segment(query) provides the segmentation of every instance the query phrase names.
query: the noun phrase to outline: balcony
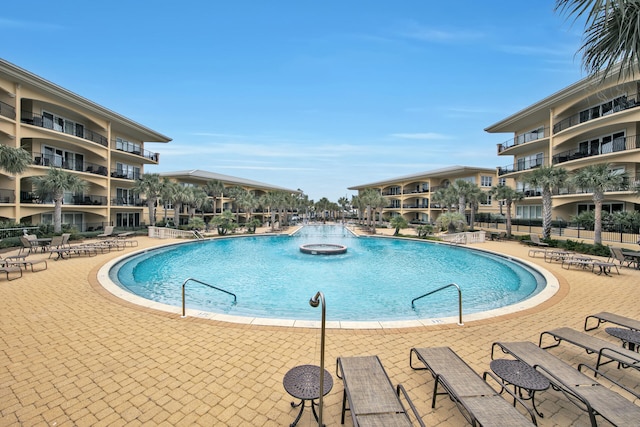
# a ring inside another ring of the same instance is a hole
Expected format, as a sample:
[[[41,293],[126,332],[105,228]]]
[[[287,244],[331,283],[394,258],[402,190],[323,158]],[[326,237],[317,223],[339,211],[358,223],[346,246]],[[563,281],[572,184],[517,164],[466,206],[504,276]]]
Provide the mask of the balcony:
[[[107,138],[97,133],[87,129],[84,127],[78,127],[72,132],[65,132],[63,128],[57,125],[50,119],[46,119],[40,115],[35,115],[29,112],[22,111],[22,115],[21,122],[26,124],[52,130],[61,133],[77,137],[97,143],[106,147],[108,146],[108,142]]]
[[[16,114],[15,109],[14,107],[10,105],[0,101],[0,116],[2,116],[7,117],[11,119],[15,119],[16,118]]]
[[[80,205],[107,206],[107,197],[96,195],[65,195],[63,201],[63,206],[74,205]],[[34,192],[30,192],[22,191],[20,195],[20,203],[54,204],[52,195],[50,194],[43,198],[41,198]]]
[[[632,136],[617,138],[609,142],[602,144],[598,144],[598,146],[593,148],[586,146],[562,152],[557,154],[552,157],[552,164],[559,164],[570,161],[590,157],[598,156],[615,152],[619,152],[638,149],[640,148],[640,139],[639,141],[636,135]]]
[[[0,203],[14,203],[15,201],[15,194],[13,190],[7,189],[0,189]]]
[[[403,204],[403,209],[428,209],[428,204]]]
[[[506,141],[503,143],[498,145],[498,154],[512,147],[524,144],[530,142],[539,140],[549,136],[549,127],[533,131],[518,135],[515,137]]]
[[[429,193],[429,189],[425,189],[417,190],[413,189],[415,190],[404,190],[402,194],[418,194]]]
[[[574,187],[566,187],[552,190],[552,195],[557,196],[569,195],[592,194],[594,190],[589,189]],[[605,191],[605,194],[612,192],[630,191],[634,191],[635,186],[638,182],[638,179],[633,177],[625,177],[622,183],[618,186],[614,188],[611,188]]]
[[[64,157],[49,154],[45,154],[34,152],[32,154],[33,160],[33,164],[37,166],[56,167],[72,171],[93,173],[104,176],[108,176],[108,169],[104,166],[71,158],[62,158]]]
[[[119,206],[140,207],[145,206],[146,204],[143,199],[132,197],[128,197],[130,198],[115,198],[111,200],[111,204],[114,206]]]
[[[132,154],[143,157],[155,162],[159,162],[159,153],[157,153],[142,149],[139,144],[135,144],[127,141],[121,140],[116,140],[115,143],[116,150],[119,151]]]
[[[545,160],[541,158],[540,159],[536,159],[532,161],[518,163],[515,165],[509,165],[501,167],[498,167],[498,175],[500,176],[505,175],[511,173],[525,171],[529,170],[534,169],[543,165]]]
[[[111,170],[111,177],[114,178],[132,180],[136,180],[140,179],[140,172],[134,171],[125,171],[117,168]]]
[[[628,100],[622,98],[616,99],[615,103],[610,106],[606,103],[596,107],[578,113],[564,119],[557,123],[553,127],[553,133],[555,134],[574,126],[583,123],[618,112],[634,108],[640,106],[640,101],[633,99]]]

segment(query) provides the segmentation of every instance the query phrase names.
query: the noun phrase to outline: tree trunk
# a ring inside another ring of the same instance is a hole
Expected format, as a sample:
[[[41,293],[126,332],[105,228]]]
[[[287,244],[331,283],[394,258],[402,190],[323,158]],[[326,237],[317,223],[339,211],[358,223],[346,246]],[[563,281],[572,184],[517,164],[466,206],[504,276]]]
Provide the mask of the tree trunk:
[[[602,203],[604,196],[598,192],[594,192],[593,199],[595,204],[594,215],[594,244],[602,244]]]
[[[543,203],[543,239],[549,239],[551,230],[552,210],[552,202],[551,193],[550,189],[543,189],[542,195]]]
[[[155,220],[155,211],[154,206],[155,202],[152,200],[147,200],[147,204],[149,217],[150,224],[151,226],[155,226],[156,221]]]
[[[507,199],[506,206],[506,228],[507,238],[510,239],[511,237],[512,226],[511,221],[511,212],[512,202],[508,200]]]

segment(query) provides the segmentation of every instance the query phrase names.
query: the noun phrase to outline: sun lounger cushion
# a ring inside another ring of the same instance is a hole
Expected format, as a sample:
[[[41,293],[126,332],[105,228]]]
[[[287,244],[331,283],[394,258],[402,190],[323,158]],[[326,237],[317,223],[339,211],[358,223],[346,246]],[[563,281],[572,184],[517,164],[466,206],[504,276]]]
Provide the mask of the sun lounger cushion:
[[[601,323],[609,322],[615,324],[631,329],[636,330],[640,330],[640,321],[631,318],[608,312],[601,312],[585,317],[585,323],[584,330],[587,331],[595,329],[599,327]],[[589,319],[595,319],[599,322],[594,327],[588,328],[588,323]]]

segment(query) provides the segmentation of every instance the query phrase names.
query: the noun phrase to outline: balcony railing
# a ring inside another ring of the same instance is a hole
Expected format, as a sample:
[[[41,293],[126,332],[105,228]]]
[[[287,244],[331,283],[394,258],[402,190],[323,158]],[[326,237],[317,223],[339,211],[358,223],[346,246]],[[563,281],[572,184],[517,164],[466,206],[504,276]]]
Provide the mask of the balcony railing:
[[[146,158],[155,162],[159,162],[159,153],[152,152],[147,150],[141,149],[140,145],[124,141],[116,141],[115,144],[116,150],[132,154]]]
[[[145,201],[139,198],[129,197],[131,198],[115,198],[111,200],[111,204],[114,206],[124,206],[139,207],[144,206],[146,205]]]
[[[626,137],[618,138],[604,144],[600,143],[597,147],[583,146],[585,147],[570,150],[559,153],[552,157],[552,164],[558,164],[573,160],[617,152],[632,150],[640,148],[640,141],[635,135]]]
[[[0,101],[0,115],[11,119],[15,119],[16,118],[16,114],[15,109],[14,107],[10,105]]]
[[[88,172],[104,176],[108,176],[108,167],[88,162],[78,161],[75,159],[66,159],[56,155],[33,152],[32,155],[34,165],[41,166],[48,166],[57,167],[69,170],[81,172]]]
[[[15,201],[15,194],[13,190],[7,189],[0,189],[0,203],[14,203]]]
[[[623,182],[619,185],[613,188],[610,188],[605,191],[605,194],[609,192],[634,191],[634,189],[640,182],[640,177],[624,177]],[[570,186],[564,186],[566,187],[552,189],[551,193],[555,196],[585,194],[592,194],[594,190]],[[526,198],[531,197],[540,197],[542,193],[538,190],[526,190],[522,192]]]
[[[114,178],[133,180],[138,180],[140,177],[140,172],[132,171],[125,171],[116,168],[111,170],[111,177]]]
[[[405,209],[426,209],[429,207],[428,204],[404,204],[403,207]]]
[[[52,130],[62,133],[78,137],[97,143],[106,147],[108,146],[108,142],[107,138],[97,133],[83,127],[81,132],[76,127],[76,131],[73,133],[64,132],[64,130],[55,126],[52,120],[43,118],[43,116],[34,114],[30,112],[21,111],[21,122],[27,124]]]
[[[499,153],[511,147],[542,139],[549,136],[549,129],[548,127],[539,131],[537,130],[518,135],[515,137],[506,141],[503,143],[498,145],[498,151]]]
[[[562,131],[579,124],[615,113],[640,106],[640,101],[636,101],[635,99],[631,99],[618,103],[609,110],[601,114],[588,113],[587,111],[575,114],[564,119],[555,124],[553,128],[553,133],[555,134]]]
[[[509,165],[501,167],[498,167],[498,175],[500,176],[511,173],[516,172],[534,169],[543,165],[544,163],[544,159],[534,159],[536,160],[515,164],[517,165]]]
[[[107,197],[96,195],[65,195],[63,201],[63,205],[84,205],[107,206]],[[45,197],[40,197],[34,192],[30,192],[22,191],[20,194],[20,203],[54,204],[52,194],[49,194]]]
[[[425,189],[417,190],[413,189],[415,190],[405,190],[404,189],[403,194],[417,194],[428,193],[429,191],[429,189]]]

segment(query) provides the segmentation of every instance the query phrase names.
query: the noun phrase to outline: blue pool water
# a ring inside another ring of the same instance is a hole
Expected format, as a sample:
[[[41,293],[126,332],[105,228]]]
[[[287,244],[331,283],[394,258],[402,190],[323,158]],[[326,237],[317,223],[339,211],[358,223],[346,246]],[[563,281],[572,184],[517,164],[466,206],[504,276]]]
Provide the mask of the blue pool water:
[[[410,303],[416,297],[450,283],[459,284],[463,295],[463,310],[465,314],[489,310],[517,303],[538,293],[545,285],[544,278],[537,272],[522,264],[480,251],[423,241],[369,237],[355,237],[345,228],[338,226],[306,226],[293,236],[259,236],[220,239],[182,244],[142,253],[119,262],[109,273],[113,281],[133,293],[148,299],[181,307],[181,285],[189,277],[237,294],[237,303],[228,295],[191,282],[186,287],[187,308],[251,317],[318,320],[318,310],[309,306],[308,301],[319,290],[325,293],[327,320],[376,321],[401,320],[457,316],[457,295],[453,287],[416,302],[415,310]],[[311,243],[328,243],[348,246],[346,254],[322,256],[300,253],[299,246]]]

